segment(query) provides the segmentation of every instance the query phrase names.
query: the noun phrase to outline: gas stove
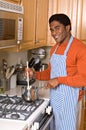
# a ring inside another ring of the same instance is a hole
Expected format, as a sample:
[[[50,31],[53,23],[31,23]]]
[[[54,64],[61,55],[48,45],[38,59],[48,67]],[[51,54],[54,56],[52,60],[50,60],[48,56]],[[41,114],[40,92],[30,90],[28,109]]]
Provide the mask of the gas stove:
[[[44,102],[44,99],[39,99],[32,102],[25,102],[22,98],[17,96],[18,95],[12,96],[4,95],[0,95],[0,118],[6,119],[19,120],[26,120],[30,117],[33,112],[37,110],[37,108],[41,106]]]
[[[35,130],[37,129],[33,129],[33,126],[36,120],[37,121],[39,120],[40,121],[45,113],[46,109],[49,105],[49,99],[43,98],[45,99],[38,98],[40,99],[34,100],[36,101],[26,102],[26,101],[22,99],[22,97],[15,95],[0,95],[0,121],[4,121],[7,122],[5,121],[9,122],[8,121],[16,123],[17,122],[21,122],[19,123],[23,122],[27,124],[28,126],[28,130]]]

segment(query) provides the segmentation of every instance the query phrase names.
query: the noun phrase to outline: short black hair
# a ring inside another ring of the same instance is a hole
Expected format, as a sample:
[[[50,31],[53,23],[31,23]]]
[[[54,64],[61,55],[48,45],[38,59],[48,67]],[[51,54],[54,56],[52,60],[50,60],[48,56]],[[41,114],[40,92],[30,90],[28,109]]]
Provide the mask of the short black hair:
[[[71,29],[71,22],[68,16],[64,14],[59,13],[61,14],[56,14],[52,15],[49,19],[49,24],[54,21],[58,21],[65,26],[70,25],[70,31]]]

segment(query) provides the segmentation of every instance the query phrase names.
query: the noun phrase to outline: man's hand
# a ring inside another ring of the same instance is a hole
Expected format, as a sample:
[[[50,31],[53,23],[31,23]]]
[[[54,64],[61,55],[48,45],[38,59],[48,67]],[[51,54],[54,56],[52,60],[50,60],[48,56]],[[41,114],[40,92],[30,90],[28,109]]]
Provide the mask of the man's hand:
[[[59,83],[58,84],[58,79],[57,78],[53,78],[55,79],[48,80],[45,87],[45,88],[49,89],[47,88],[53,88],[57,87]]]
[[[25,68],[25,75],[26,75],[28,71],[30,77],[33,78],[35,78],[35,74],[34,70],[33,70],[30,68]]]

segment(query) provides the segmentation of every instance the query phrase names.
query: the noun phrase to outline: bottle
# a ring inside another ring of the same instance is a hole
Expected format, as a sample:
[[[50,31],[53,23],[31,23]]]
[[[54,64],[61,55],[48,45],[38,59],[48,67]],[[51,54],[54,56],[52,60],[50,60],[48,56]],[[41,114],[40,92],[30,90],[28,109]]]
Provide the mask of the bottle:
[[[4,75],[2,70],[0,73],[0,94],[3,94],[5,92],[6,82],[5,76]]]

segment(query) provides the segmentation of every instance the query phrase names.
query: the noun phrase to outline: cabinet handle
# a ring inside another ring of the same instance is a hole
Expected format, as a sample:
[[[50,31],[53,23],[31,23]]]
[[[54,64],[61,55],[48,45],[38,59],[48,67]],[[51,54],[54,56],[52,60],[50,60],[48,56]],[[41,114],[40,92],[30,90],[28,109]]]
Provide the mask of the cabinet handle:
[[[40,41],[38,40],[33,42],[35,43],[34,44],[40,43]]]
[[[36,45],[38,43],[40,43],[38,39],[36,42],[35,40]]]

